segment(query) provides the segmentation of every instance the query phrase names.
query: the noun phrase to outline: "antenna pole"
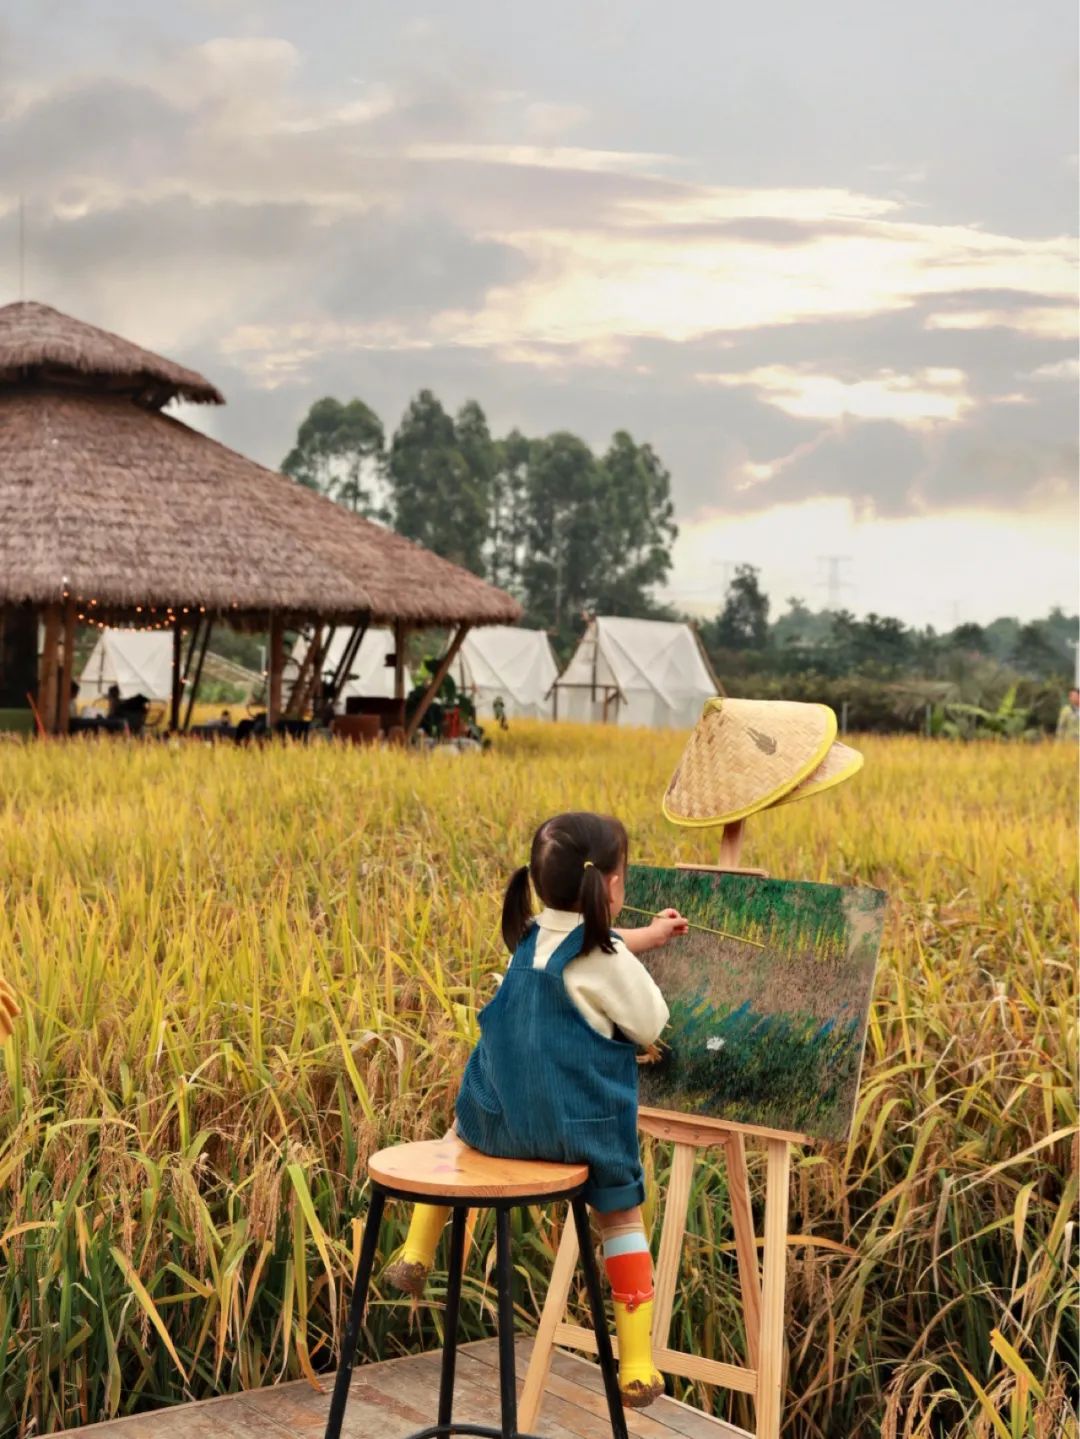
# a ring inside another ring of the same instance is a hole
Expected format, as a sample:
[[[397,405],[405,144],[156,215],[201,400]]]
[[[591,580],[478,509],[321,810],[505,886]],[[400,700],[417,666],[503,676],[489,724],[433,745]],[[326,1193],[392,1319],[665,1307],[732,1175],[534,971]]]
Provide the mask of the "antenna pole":
[[[25,210],[24,199],[21,194],[19,198],[18,223],[18,257],[19,279],[19,301],[25,300]]]
[[[842,577],[841,566],[852,563],[852,557],[847,555],[823,555],[818,557],[821,564],[826,567],[826,576],[823,582],[827,590],[827,603],[829,610],[836,611],[839,607],[841,590],[853,588],[851,583]]]

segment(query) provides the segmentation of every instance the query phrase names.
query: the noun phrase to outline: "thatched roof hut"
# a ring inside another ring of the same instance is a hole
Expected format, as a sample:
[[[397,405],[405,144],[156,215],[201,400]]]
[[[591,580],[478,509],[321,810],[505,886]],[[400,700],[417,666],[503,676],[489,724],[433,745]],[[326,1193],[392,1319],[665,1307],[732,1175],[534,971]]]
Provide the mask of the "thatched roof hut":
[[[35,302],[20,302],[0,307],[0,384],[50,383],[68,384],[90,378],[96,391],[111,390],[124,393],[148,408],[159,408],[177,397],[197,403],[224,404],[222,393],[201,375],[144,349],[112,333],[70,317],[46,305]]]
[[[170,399],[221,404],[221,395],[202,375],[44,305],[29,302],[0,307],[0,609],[30,606],[49,612],[66,609],[68,629],[82,617],[97,623],[181,625],[184,615],[211,614],[272,631],[308,622],[394,625],[401,639],[407,627],[431,625],[461,626],[514,623],[521,609],[510,596],[405,538],[343,509],[161,412]]]

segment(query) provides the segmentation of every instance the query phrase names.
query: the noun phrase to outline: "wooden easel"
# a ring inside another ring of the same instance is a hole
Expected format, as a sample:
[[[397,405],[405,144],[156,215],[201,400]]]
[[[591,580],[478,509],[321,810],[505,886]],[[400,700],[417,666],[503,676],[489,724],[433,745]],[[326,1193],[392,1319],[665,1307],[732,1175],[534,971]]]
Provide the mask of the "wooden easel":
[[[806,1135],[754,1126],[692,1118],[663,1110],[640,1108],[639,1130],[657,1139],[673,1141],[674,1150],[656,1268],[653,1319],[654,1361],[661,1372],[753,1395],[756,1409],[755,1439],[779,1439],[783,1388],[785,1272],[791,1143],[808,1143]],[[700,1152],[720,1146],[724,1150],[747,1347],[746,1367],[683,1353],[667,1346],[687,1221],[693,1170]],[[557,1345],[596,1353],[596,1341],[591,1331],[564,1321],[579,1252],[575,1230],[569,1223],[563,1230],[519,1405],[519,1422],[525,1431],[534,1431],[550,1370],[553,1351]],[[767,1150],[763,1274],[759,1269],[745,1154],[746,1138],[762,1140]],[[702,872],[765,875],[765,871],[738,868],[744,823],[726,827],[717,866],[679,865]],[[718,1431],[734,1437],[747,1433],[717,1420]]]

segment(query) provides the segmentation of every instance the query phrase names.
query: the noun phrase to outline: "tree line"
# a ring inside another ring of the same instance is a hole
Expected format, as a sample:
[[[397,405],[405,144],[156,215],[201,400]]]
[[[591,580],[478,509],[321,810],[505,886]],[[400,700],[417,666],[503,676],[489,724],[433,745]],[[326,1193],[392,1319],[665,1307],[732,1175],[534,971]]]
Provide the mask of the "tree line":
[[[585,610],[643,617],[669,615],[653,594],[669,574],[671,546],[677,534],[668,471],[653,448],[620,429],[600,455],[576,435],[563,431],[538,439],[514,429],[502,437],[493,436],[481,405],[470,399],[453,415],[425,388],[410,403],[389,441],[380,418],[361,400],[321,399],[312,405],[281,468],[296,481],[378,521],[516,595],[523,603],[526,624],[548,630],[559,653],[566,653],[579,635]]]
[[[547,630],[560,661],[567,660],[584,628],[586,611],[646,618],[687,619],[655,596],[671,569],[671,547],[677,535],[669,472],[652,446],[619,429],[601,455],[571,432],[531,438],[517,429],[494,437],[480,403],[470,399],[453,414],[427,388],[416,394],[389,439],[380,418],[361,400],[319,399],[305,417],[281,468],[295,480],[360,514],[376,519],[514,594],[524,605],[526,626]],[[999,705],[1014,689],[1051,725],[1061,693],[1074,676],[1077,618],[1058,611],[1025,624],[1006,616],[984,626],[963,622],[944,632],[906,624],[898,617],[811,608],[796,596],[777,617],[754,565],[737,566],[717,614],[697,624],[704,646],[729,692],[856,703],[852,726],[880,728],[920,724],[922,711],[950,696],[957,702]]]
[[[771,599],[761,588],[759,569],[749,564],[736,567],[720,613],[702,627],[702,637],[709,651],[724,658],[726,668],[743,673],[791,674],[811,671],[831,678],[854,673],[885,680],[911,676],[950,678],[966,665],[982,662],[1004,666],[1023,679],[1067,679],[1073,672],[1079,619],[1055,607],[1046,617],[1025,623],[1003,616],[986,625],[966,622],[940,633],[932,626],[912,627],[895,617],[870,613],[860,619],[847,609],[812,611],[800,597],[789,597],[785,612],[771,621]]]

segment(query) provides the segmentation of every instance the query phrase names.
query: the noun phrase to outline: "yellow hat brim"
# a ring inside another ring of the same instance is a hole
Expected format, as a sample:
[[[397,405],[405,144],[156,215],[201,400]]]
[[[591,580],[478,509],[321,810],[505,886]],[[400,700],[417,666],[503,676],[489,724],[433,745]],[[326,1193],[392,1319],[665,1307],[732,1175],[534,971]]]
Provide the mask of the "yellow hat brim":
[[[731,700],[717,697],[707,701],[663,798],[662,809],[667,820],[682,827],[701,828],[735,823],[778,802],[820,768],[835,740],[838,726],[835,714],[827,705],[776,701]],[[780,759],[775,758],[780,740],[786,741]]]
[[[800,784],[776,801],[775,806],[799,801],[833,788],[851,778],[863,768],[864,760],[862,753],[837,740],[831,747],[820,766]]]

